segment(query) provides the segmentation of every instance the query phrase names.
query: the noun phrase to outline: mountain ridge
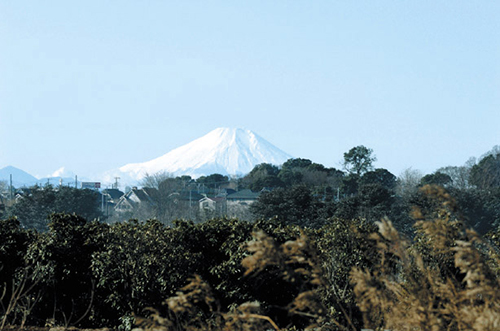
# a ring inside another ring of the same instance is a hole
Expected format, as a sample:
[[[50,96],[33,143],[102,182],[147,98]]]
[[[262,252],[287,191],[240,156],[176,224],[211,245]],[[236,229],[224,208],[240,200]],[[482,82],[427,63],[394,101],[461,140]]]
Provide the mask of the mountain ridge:
[[[32,175],[23,170],[10,165],[0,169],[0,180],[10,183],[10,175],[12,175],[13,185],[17,187],[27,185],[32,185],[36,183],[38,179]]]

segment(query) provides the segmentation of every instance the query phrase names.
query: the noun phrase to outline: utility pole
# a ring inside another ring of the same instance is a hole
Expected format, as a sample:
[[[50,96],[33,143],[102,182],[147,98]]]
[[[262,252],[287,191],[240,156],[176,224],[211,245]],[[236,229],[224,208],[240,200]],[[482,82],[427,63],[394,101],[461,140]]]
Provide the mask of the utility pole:
[[[12,178],[12,174],[10,174],[10,199],[12,202],[13,198],[13,189]]]
[[[190,187],[189,189],[189,216],[191,220],[192,218],[191,208],[192,206],[191,207],[192,202],[192,191]]]

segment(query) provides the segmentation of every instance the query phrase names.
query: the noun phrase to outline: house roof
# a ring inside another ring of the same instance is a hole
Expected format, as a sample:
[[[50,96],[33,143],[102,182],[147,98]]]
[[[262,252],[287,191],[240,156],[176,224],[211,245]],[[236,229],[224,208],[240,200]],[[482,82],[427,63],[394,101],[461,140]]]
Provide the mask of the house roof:
[[[121,196],[114,209],[123,209],[123,206],[127,206],[134,207],[141,203],[146,203],[152,205],[156,204],[153,199],[147,192],[149,192],[143,188],[141,189],[133,188],[132,190]],[[133,194],[137,199],[131,198]],[[151,193],[154,191],[149,191]]]
[[[230,194],[236,193],[237,191],[233,189],[229,188],[225,188],[221,189],[217,195],[218,196],[226,196]]]
[[[208,200],[216,202],[220,202],[225,201],[225,198],[223,197],[204,197],[198,201],[200,201],[200,202]]]
[[[142,202],[147,202],[151,203],[152,202],[152,198],[151,197],[148,193],[146,189],[132,189],[132,191],[131,192],[136,195],[138,199]]]
[[[261,192],[254,192],[249,189],[246,189],[230,194],[226,197],[228,200],[255,200],[259,197],[260,193]]]
[[[177,193],[178,195],[178,199],[183,200],[190,201],[188,200],[194,201],[198,201],[206,196],[200,194],[193,190],[194,191],[184,191]]]
[[[112,200],[117,200],[123,196],[124,194],[123,192],[117,189],[107,189],[103,190],[103,193],[109,195]]]
[[[157,189],[155,188],[146,187],[142,188],[142,191],[146,193],[150,198],[152,198],[157,194],[159,193]]]

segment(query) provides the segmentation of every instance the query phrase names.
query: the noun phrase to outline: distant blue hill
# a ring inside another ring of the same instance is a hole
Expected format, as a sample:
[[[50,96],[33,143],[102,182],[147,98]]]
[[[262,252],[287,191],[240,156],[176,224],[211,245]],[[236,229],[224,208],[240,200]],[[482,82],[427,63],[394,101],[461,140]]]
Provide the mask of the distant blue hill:
[[[10,177],[12,174],[12,183],[14,187],[32,186],[38,182],[38,179],[30,174],[22,170],[12,166],[8,166],[0,169],[0,181],[5,181],[10,185]]]

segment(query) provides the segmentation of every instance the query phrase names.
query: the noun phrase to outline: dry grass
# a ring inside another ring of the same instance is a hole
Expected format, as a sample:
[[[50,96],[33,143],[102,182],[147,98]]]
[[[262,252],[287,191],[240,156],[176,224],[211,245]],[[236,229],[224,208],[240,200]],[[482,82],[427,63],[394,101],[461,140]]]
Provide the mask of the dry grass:
[[[376,328],[381,327],[393,330],[464,330],[491,331],[500,329],[500,306],[499,277],[493,273],[488,264],[489,256],[484,254],[483,246],[487,245],[474,231],[462,229],[460,219],[455,216],[455,202],[442,188],[427,186],[422,189],[432,199],[438,203],[438,207],[428,220],[421,210],[414,210],[414,216],[420,219],[417,224],[418,232],[416,245],[410,246],[409,242],[400,236],[389,220],[382,220],[379,224],[379,232],[371,236],[377,243],[378,250],[382,257],[380,264],[373,270],[352,269],[351,276],[359,306],[364,314],[365,327]]]

